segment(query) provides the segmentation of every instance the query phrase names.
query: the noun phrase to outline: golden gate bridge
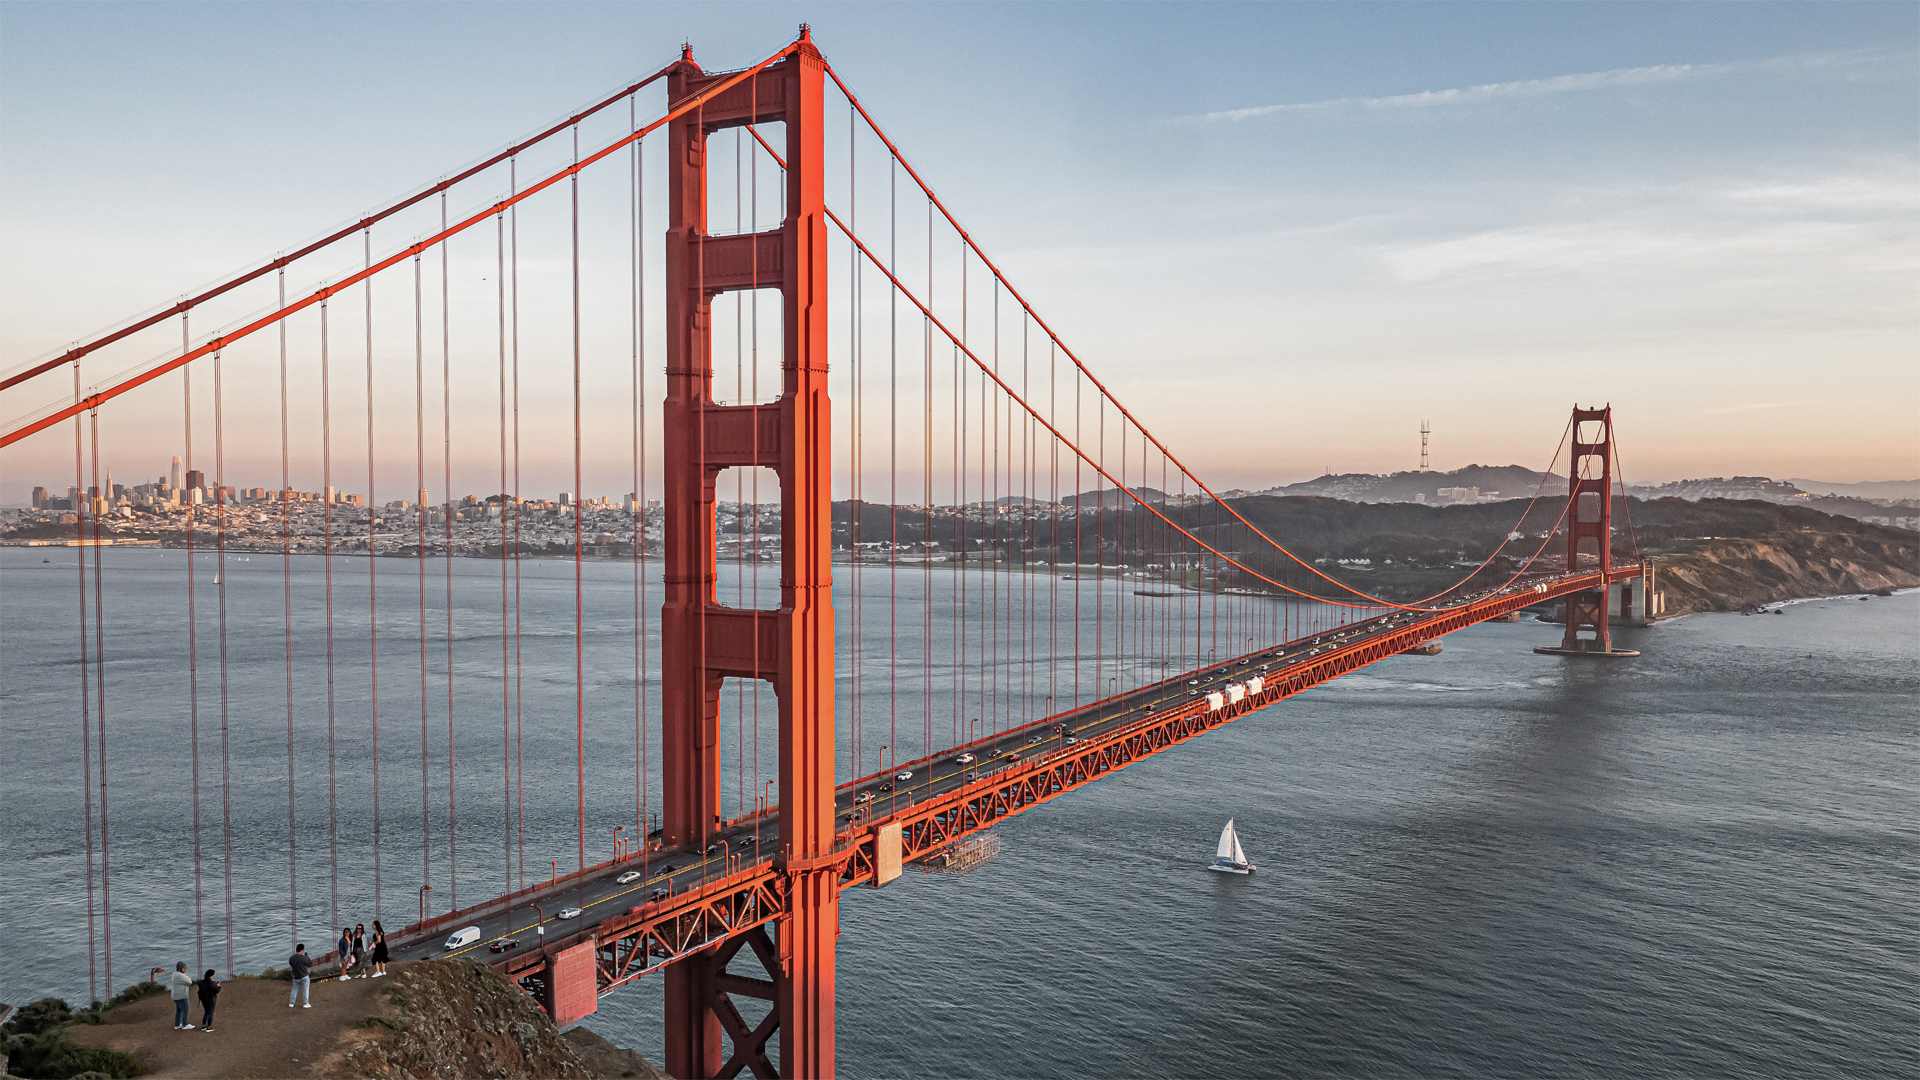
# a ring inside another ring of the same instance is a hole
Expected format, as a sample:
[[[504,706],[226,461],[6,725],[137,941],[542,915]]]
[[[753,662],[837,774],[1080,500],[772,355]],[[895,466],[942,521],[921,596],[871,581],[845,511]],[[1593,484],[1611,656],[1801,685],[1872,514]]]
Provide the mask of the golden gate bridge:
[[[236,445],[272,446],[272,404],[247,400],[233,425],[222,393],[233,364],[278,364],[281,486],[265,515],[287,567],[296,556],[289,415],[319,413],[330,877],[338,878],[335,651],[364,650],[369,666],[375,912],[382,896],[380,755],[381,605],[370,557],[365,621],[334,609],[336,555],[412,555],[419,645],[419,920],[393,934],[396,954],[474,925],[470,951],[527,990],[563,1025],[595,1012],[599,996],[649,974],[666,980],[666,1068],[674,1076],[830,1076],[834,1070],[835,949],[842,893],[942,859],[999,822],[1307,689],[1479,622],[1563,597],[1565,654],[1611,656],[1609,596],[1646,595],[1643,566],[1612,561],[1611,499],[1617,468],[1610,408],[1574,409],[1555,454],[1570,448],[1566,499],[1538,490],[1493,552],[1451,587],[1417,601],[1370,595],[1291,552],[1194,473],[1090,370],[977,243],[802,30],[796,41],[745,70],[705,72],[688,47],[675,62],[529,138],[305,246],[6,375],[0,390],[43,398],[0,432],[0,446],[53,439],[72,420],[80,673],[70,692],[80,726],[90,961],[113,986],[108,737],[112,734],[101,549],[122,524],[100,479],[102,427],[179,402],[191,469],[196,370],[212,385],[213,497],[183,506],[197,941],[201,941],[200,710],[217,707],[227,970],[233,970],[233,845],[269,845],[263,807],[234,807],[227,746],[232,726],[284,724],[287,743],[287,922],[242,931],[299,938],[295,730],[317,717],[295,686],[318,676],[295,661],[291,568],[277,614],[285,650],[285,702],[230,695],[226,579],[214,573],[217,672],[204,689],[194,549],[227,563],[238,507],[224,472]],[[522,446],[570,447],[573,671],[574,867],[526,875],[521,592],[530,525],[520,489]],[[501,877],[459,891],[457,708],[478,708],[455,694],[453,393],[497,390],[498,440],[464,453],[497,458],[498,615],[462,631],[498,635],[499,696],[483,708],[498,737]],[[629,623],[591,629],[631,634],[632,700],[589,701],[586,559],[611,540],[633,566]],[[589,729],[610,730],[632,713],[634,802],[609,860],[589,862]],[[381,388],[413,375],[413,485],[398,522],[375,508]],[[366,515],[336,507],[333,385],[364,363]],[[617,462],[632,472],[624,535],[587,534],[586,471]],[[648,429],[650,353],[663,311],[666,377],[657,430]],[[530,389],[561,387],[565,424],[521,413],[524,366]],[[445,702],[445,832],[438,831],[429,768]],[[836,647],[835,564],[870,578],[849,591],[847,641]],[[428,374],[439,352],[442,460],[430,461]],[[376,257],[374,231],[418,222],[438,208],[423,235]],[[291,295],[286,276],[357,258],[358,268]],[[625,331],[626,386],[607,378],[607,327]],[[663,173],[667,214],[657,261],[645,215]],[[760,768],[760,688],[778,731],[772,769]],[[445,695],[429,682],[441,659],[428,625],[444,594]],[[489,290],[451,287],[455,240],[464,269],[492,270]],[[616,234],[627,249],[612,283],[590,251]],[[540,941],[496,953],[479,950],[526,927],[531,911]],[[641,93],[664,81],[665,112],[641,124]],[[462,217],[448,214],[451,193],[498,192]],[[583,197],[583,178],[611,176],[620,198]],[[523,157],[565,161],[523,183]],[[521,270],[522,245],[543,252],[536,270]],[[733,470],[732,530],[719,511]],[[446,498],[428,506],[433,463]],[[1544,531],[1528,513],[1560,506]],[[155,344],[179,320],[178,348]],[[593,124],[618,129],[592,149]],[[159,381],[178,371],[181,399]]]

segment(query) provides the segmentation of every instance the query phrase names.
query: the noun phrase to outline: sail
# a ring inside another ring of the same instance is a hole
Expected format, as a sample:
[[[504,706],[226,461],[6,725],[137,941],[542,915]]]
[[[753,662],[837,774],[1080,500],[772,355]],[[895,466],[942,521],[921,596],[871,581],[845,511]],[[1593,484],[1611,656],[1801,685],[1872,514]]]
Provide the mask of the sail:
[[[1243,857],[1233,822],[1230,818],[1221,835],[1217,850],[1217,857],[1233,861],[1242,861]]]
[[[1231,862],[1237,866],[1245,866],[1250,865],[1243,850],[1236,832],[1231,835]]]

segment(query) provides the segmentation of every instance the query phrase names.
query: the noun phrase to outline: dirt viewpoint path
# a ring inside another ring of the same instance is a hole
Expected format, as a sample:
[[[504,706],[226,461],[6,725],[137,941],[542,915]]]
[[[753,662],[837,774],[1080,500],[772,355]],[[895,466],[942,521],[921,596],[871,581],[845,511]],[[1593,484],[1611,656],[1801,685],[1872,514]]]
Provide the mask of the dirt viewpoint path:
[[[203,1078],[208,1077],[265,1078],[301,1076],[338,1046],[342,1036],[361,1020],[380,1011],[376,995],[396,978],[391,974],[382,979],[315,980],[311,988],[311,1008],[287,1008],[289,982],[244,977],[225,982],[217,1003],[214,1032],[172,1030],[173,1001],[163,994],[111,1010],[100,1026],[76,1025],[69,1029],[76,1045],[122,1050],[137,1055],[157,1077]],[[196,1026],[202,1021],[198,998],[192,999],[191,1020]]]
[[[69,1029],[79,1045],[123,1050],[139,1056],[157,1077],[226,1078],[322,1077],[327,1078],[538,1078],[645,1077],[657,1074],[639,1057],[579,1028],[563,1037],[530,998],[484,967],[463,960],[391,965],[392,974],[380,979],[331,980],[314,984],[311,1008],[287,1008],[288,982],[243,977],[223,984],[213,1032],[172,1030],[172,1002],[164,994],[110,1011],[104,1024]]]

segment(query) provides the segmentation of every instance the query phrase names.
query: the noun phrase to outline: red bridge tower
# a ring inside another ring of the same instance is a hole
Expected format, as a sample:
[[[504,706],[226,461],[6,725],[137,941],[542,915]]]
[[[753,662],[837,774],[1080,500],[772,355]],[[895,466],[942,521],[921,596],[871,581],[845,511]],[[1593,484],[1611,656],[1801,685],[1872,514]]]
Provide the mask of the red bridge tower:
[[[665,405],[665,601],[662,620],[664,844],[706,844],[721,822],[718,701],[725,677],[766,679],[777,694],[779,721],[779,858],[788,902],[771,938],[760,928],[667,968],[665,1069],[675,1077],[776,1076],[765,1050],[770,1036],[779,1032],[779,1077],[830,1077],[834,1060],[835,949],[839,914],[834,842],[834,626],[830,592],[830,446],[823,148],[823,61],[804,29],[795,52],[670,123],[669,134],[669,230],[667,236],[668,387]],[[716,602],[715,490],[721,470],[758,466],[778,473],[782,513],[781,601],[778,610],[740,610]],[[707,235],[707,139],[722,128],[783,123],[787,159],[785,221],[768,232],[717,237]],[[721,406],[712,401],[711,303],[722,292],[777,287],[783,294],[783,390],[773,404]],[[704,73],[687,49],[669,79],[669,101],[682,102],[722,78]],[[751,1030],[733,1002],[734,995],[771,1001],[771,1012]],[[743,946],[750,946],[765,971],[747,977],[726,970]],[[722,1058],[723,1030],[732,1052]]]

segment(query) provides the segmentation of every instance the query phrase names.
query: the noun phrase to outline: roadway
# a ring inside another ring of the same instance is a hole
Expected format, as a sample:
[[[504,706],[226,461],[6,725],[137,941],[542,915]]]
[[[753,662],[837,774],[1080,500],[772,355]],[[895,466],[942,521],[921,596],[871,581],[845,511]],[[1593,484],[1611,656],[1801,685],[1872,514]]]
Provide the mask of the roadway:
[[[1181,705],[1256,675],[1274,677],[1331,650],[1404,628],[1435,615],[1403,611],[1384,615],[1238,657],[1015,728],[904,766],[842,785],[835,794],[836,823],[844,832],[1019,764],[1024,757],[1065,747],[1133,724],[1171,705]],[[437,928],[432,937],[417,936],[396,943],[395,959],[464,956],[490,961],[524,950],[538,950],[545,934],[571,935],[606,919],[774,857],[778,834],[778,816],[763,814],[732,822],[711,836],[704,852],[686,848],[627,857],[582,883],[540,895],[502,913]],[[454,931],[466,925],[479,928],[477,941],[450,951],[442,945]],[[1453,609],[1494,593],[1490,591],[1461,596],[1445,607]],[[1526,591],[1532,587],[1515,583],[1499,593]],[[577,907],[579,914],[562,919],[561,911]],[[503,938],[517,944],[496,950]],[[897,772],[912,772],[906,780],[898,779]]]

